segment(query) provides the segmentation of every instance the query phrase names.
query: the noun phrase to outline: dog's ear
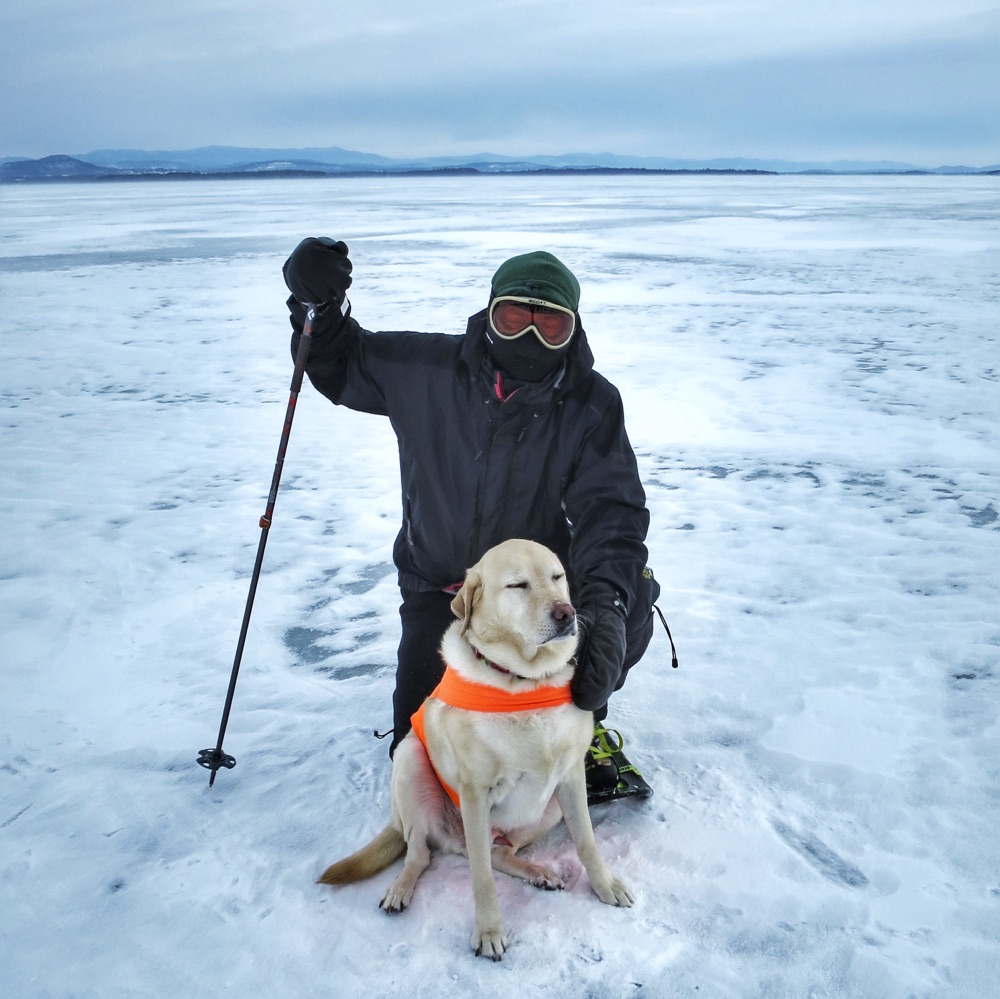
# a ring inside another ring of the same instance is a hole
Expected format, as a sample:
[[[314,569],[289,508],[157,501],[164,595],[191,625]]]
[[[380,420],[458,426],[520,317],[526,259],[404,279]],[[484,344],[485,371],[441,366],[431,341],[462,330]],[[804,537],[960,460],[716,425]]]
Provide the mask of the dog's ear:
[[[455,616],[463,622],[460,634],[464,635],[468,629],[473,609],[478,602],[482,586],[482,577],[474,567],[467,572],[464,583],[455,596],[451,604],[451,609]]]

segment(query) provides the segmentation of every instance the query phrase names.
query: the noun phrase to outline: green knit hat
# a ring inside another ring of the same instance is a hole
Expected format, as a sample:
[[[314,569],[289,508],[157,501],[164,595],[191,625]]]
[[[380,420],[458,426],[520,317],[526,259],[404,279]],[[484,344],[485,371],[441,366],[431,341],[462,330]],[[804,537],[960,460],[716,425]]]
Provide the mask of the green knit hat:
[[[580,289],[578,281],[566,266],[552,254],[544,251],[535,251],[510,258],[500,266],[493,277],[491,294],[493,298],[508,295],[538,298],[574,311],[579,307]]]

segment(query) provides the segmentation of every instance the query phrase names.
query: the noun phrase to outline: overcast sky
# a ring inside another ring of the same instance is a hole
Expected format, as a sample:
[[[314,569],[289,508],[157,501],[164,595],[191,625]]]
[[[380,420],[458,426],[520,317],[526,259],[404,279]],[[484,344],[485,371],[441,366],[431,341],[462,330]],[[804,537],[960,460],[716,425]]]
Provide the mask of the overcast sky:
[[[361,0],[5,0],[0,11],[0,156],[82,153],[99,148],[183,149],[204,145],[294,147],[334,145],[391,156],[463,154],[486,151],[516,155],[575,152],[702,158],[741,156],[802,160],[895,159],[931,167],[945,164],[990,165],[1000,162],[1000,0]]]

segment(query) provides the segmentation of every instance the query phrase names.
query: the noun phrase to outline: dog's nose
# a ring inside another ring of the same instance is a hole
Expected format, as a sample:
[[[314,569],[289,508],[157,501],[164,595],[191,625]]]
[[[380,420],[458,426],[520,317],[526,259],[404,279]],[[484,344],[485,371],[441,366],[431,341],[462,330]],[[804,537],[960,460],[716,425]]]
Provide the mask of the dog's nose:
[[[564,602],[557,602],[553,605],[551,613],[554,620],[558,622],[564,622],[572,619],[576,616],[576,612],[571,604]]]

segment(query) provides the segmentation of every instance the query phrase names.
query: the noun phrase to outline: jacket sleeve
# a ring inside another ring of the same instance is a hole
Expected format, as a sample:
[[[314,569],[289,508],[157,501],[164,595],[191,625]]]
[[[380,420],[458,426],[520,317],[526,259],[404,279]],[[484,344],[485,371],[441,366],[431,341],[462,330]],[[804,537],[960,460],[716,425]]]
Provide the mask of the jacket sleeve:
[[[347,314],[316,325],[305,371],[316,389],[333,402],[359,411],[386,416],[388,412],[384,386],[377,361],[373,363],[366,340],[371,336],[351,317],[349,308]],[[296,355],[306,313],[306,308],[291,297],[287,301],[293,333],[291,343],[292,357]]]
[[[648,555],[645,542],[649,518],[635,456],[625,429],[623,407],[618,391],[605,382],[613,394],[600,416],[596,426],[583,440],[573,472],[564,490],[565,512],[571,527],[570,574],[579,593],[586,592],[588,583],[602,579],[615,587],[625,602],[626,613],[633,606]]]
[[[564,507],[571,526],[570,571],[581,633],[572,688],[574,702],[584,710],[596,710],[606,704],[612,692],[621,685],[629,656],[629,626],[634,616],[645,616],[650,610],[639,606],[640,581],[647,556],[645,540],[649,519],[634,453],[626,435],[620,395],[606,381],[611,395],[598,394],[591,411],[597,418],[596,426],[585,435],[571,479],[565,491]],[[639,656],[645,648],[636,646]]]

